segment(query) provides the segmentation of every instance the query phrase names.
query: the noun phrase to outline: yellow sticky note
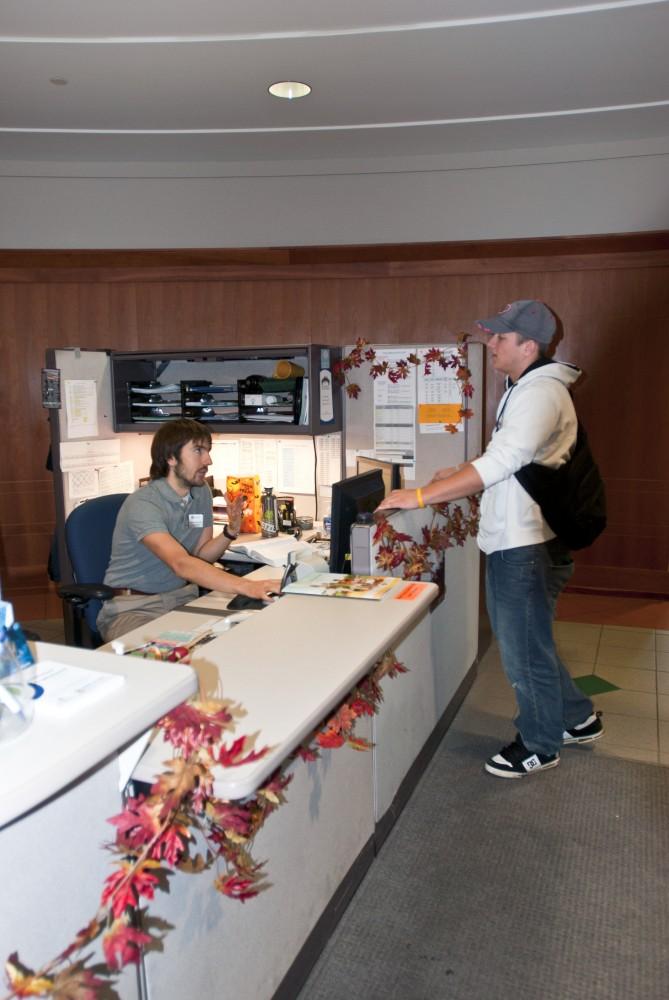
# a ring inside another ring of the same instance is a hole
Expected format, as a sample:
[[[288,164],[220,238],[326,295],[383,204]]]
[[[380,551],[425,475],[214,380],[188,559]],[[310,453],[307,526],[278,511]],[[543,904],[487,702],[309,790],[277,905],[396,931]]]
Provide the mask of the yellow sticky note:
[[[460,403],[451,403],[437,404],[425,403],[418,406],[418,418],[419,424],[456,424],[460,422]]]

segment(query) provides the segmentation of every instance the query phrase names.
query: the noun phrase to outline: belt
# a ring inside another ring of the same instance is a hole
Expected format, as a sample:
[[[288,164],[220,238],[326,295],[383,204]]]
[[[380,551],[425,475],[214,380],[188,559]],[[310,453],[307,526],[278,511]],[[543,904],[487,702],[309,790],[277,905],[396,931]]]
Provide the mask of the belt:
[[[113,592],[114,597],[121,596],[156,596],[156,594],[142,591],[137,589],[127,587],[125,588],[111,588]]]

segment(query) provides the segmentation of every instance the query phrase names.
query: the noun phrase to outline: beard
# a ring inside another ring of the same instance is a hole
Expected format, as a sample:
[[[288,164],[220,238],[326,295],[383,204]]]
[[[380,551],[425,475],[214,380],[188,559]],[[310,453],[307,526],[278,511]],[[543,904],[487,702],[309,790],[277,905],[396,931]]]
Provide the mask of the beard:
[[[173,470],[176,478],[183,487],[193,487],[202,486],[208,471],[206,466],[196,471],[191,478],[188,476],[183,465],[179,461]]]

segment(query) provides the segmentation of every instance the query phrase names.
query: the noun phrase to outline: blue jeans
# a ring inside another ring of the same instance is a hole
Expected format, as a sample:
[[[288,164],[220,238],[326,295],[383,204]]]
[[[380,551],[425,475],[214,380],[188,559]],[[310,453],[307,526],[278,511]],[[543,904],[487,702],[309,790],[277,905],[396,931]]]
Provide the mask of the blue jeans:
[[[584,722],[593,711],[593,704],[575,685],[556,651],[552,629],[557,598],[573,573],[573,562],[568,551],[556,538],[548,542],[494,552],[486,557],[486,588],[487,608],[493,631],[497,640],[505,673],[514,690],[518,707],[515,723],[525,746],[533,752],[552,755],[560,750],[564,731]]]

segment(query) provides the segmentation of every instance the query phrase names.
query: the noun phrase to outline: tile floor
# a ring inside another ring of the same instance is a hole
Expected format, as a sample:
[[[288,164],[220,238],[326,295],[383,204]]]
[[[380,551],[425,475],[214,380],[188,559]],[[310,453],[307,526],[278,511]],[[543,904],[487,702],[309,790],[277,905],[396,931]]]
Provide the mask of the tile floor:
[[[610,685],[611,689],[591,694],[596,708],[604,712],[605,735],[595,745],[597,752],[632,760],[669,765],[669,602],[630,598],[567,594],[560,599],[555,627],[556,640],[561,657],[574,678],[583,678],[589,692]],[[508,721],[509,739],[515,734],[511,721],[515,711],[515,701],[502,669],[496,645],[492,642],[480,663],[477,678],[454,724],[459,729],[464,727],[485,735],[500,735],[500,720]]]
[[[604,712],[605,735],[596,745],[596,752],[669,766],[669,601],[649,601],[639,598],[606,597],[591,595],[565,594],[560,600],[555,632],[560,654],[573,677],[589,678],[588,683],[597,685],[598,680],[607,682],[615,688],[592,695],[596,707]],[[492,642],[480,663],[477,678],[453,724],[455,731],[465,728],[482,734],[499,736],[501,724],[507,723],[510,740],[514,733],[512,722],[515,706],[511,689],[503,673],[496,645]],[[23,623],[26,628],[33,630],[45,641],[64,643],[62,622],[57,618]]]

